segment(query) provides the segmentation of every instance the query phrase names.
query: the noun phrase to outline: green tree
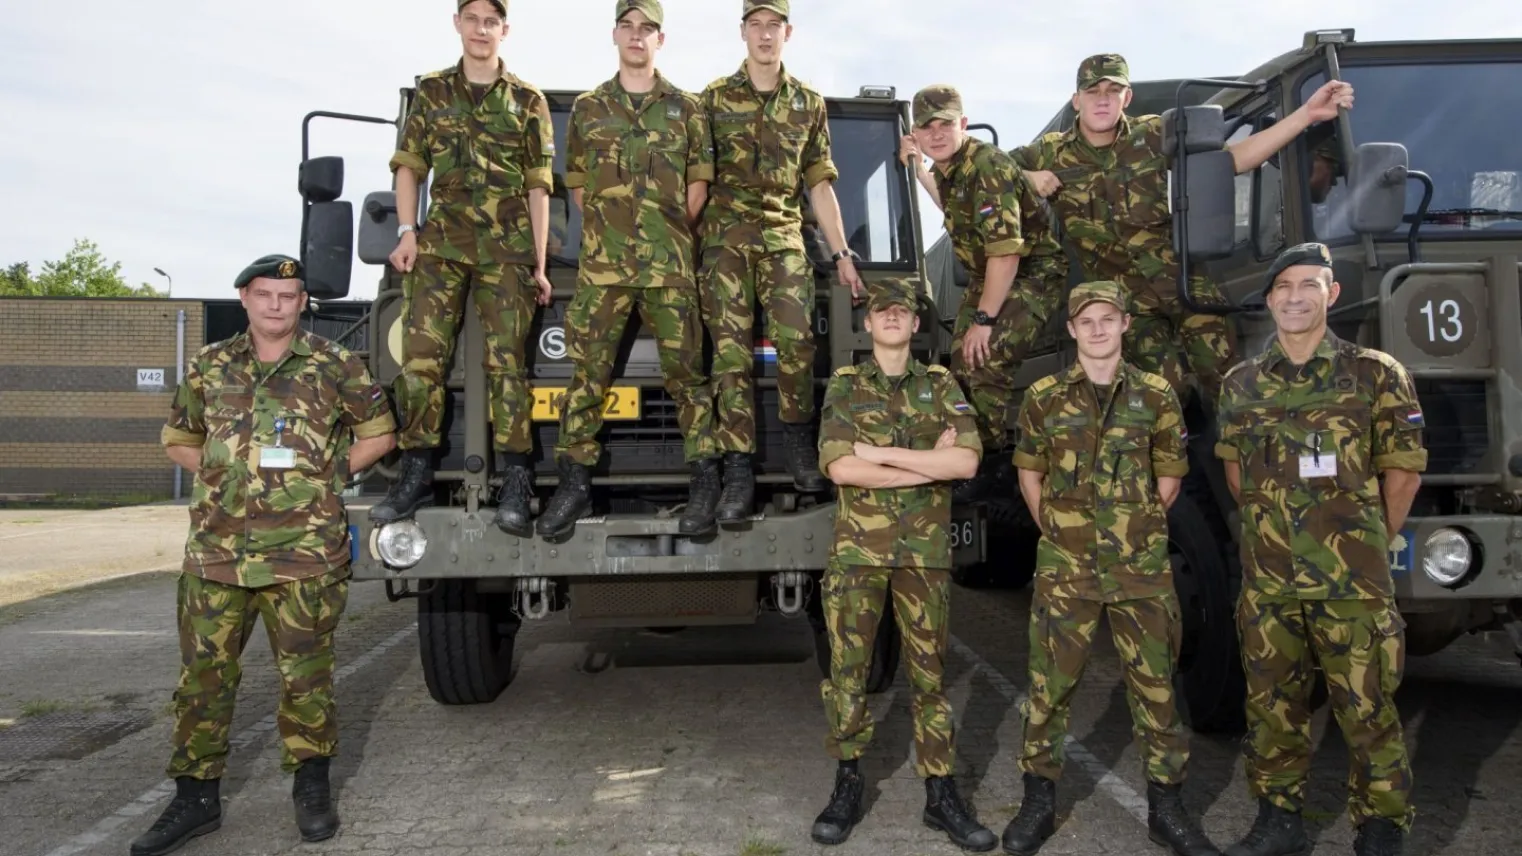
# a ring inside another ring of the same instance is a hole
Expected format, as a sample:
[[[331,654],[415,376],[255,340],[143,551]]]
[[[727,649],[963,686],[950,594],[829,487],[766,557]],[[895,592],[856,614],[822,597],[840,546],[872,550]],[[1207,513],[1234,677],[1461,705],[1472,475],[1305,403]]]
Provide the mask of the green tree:
[[[0,296],[120,297],[162,297],[162,293],[145,283],[135,287],[127,283],[121,274],[121,262],[108,262],[95,243],[87,239],[76,239],[73,247],[61,260],[44,262],[40,272],[33,275],[27,262],[16,263],[0,271]]]

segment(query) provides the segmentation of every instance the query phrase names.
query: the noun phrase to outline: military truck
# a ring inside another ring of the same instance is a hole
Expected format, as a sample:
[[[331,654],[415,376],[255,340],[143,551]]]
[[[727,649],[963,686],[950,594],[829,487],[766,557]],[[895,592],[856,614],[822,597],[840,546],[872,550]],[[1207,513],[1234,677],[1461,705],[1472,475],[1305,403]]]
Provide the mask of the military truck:
[[[1262,352],[1274,331],[1260,294],[1266,269],[1280,249],[1313,239],[1330,245],[1341,296],[1330,311],[1330,329],[1345,340],[1389,352],[1411,370],[1425,415],[1429,465],[1408,521],[1393,542],[1390,558],[1411,654],[1436,653],[1467,632],[1507,631],[1522,657],[1522,288],[1522,149],[1508,132],[1522,108],[1522,40],[1358,42],[1350,28],[1308,32],[1301,45],[1240,76],[1135,82],[1130,115],[1163,114],[1175,154],[1172,179],[1175,243],[1189,266],[1223,284],[1230,306],[1201,307],[1233,318],[1244,358]],[[1170,519],[1170,545],[1186,626],[1182,663],[1189,714],[1196,729],[1235,728],[1242,719],[1242,677],[1233,619],[1240,578],[1236,537],[1240,519],[1212,450],[1217,434],[1212,416],[1195,396],[1186,406],[1192,474]],[[1336,121],[1315,126],[1258,169],[1238,177],[1223,147],[1288,115],[1328,79],[1345,79],[1355,87],[1355,106]],[[1033,354],[1018,378],[1020,389],[1073,361],[1070,343]],[[1075,117],[1069,103],[1041,132],[1069,129]],[[1180,297],[1195,304],[1180,278]]]
[[[758,429],[757,511],[741,526],[696,539],[678,534],[677,523],[688,480],[674,402],[663,389],[653,338],[631,317],[605,406],[604,459],[594,473],[595,511],[564,544],[507,535],[492,525],[490,502],[496,486],[480,325],[469,309],[448,381],[444,444],[433,507],[420,510],[414,519],[372,528],[362,505],[351,512],[355,580],[382,580],[392,598],[417,598],[422,666],[430,693],[441,704],[484,703],[496,698],[509,682],[515,637],[522,623],[558,615],[576,624],[658,628],[753,623],[764,610],[812,622],[820,668],[827,672],[829,659],[817,586],[833,540],[834,495],[801,495],[784,469],[777,406],[776,355],[758,318],[755,357]],[[908,124],[908,105],[889,87],[863,87],[856,97],[827,98],[833,156],[841,175],[835,184],[848,240],[865,278],[908,277],[924,282],[919,209],[912,178],[897,159],[898,140]],[[574,288],[582,220],[563,183],[566,124],[576,92],[547,91],[557,142],[549,253],[555,303],[540,312],[530,334],[528,369],[532,389],[537,513],[557,482],[553,459],[559,408],[573,368],[567,357],[563,316]],[[355,243],[355,206],[343,199],[343,160],[310,156],[307,130],[316,118],[401,125],[415,90],[406,88],[395,119],[316,111],[304,121],[300,186],[304,207],[302,247],[312,297],[330,301],[348,294]],[[806,221],[805,234],[817,272],[817,396],[835,367],[854,363],[872,349],[848,290],[838,285],[823,237]],[[387,266],[369,313],[368,365],[384,386],[396,377],[401,359],[402,278]],[[383,264],[397,242],[394,192],[369,192],[358,212],[357,256],[367,264]],[[958,508],[951,538],[958,567],[973,568],[988,559],[983,508]],[[869,689],[879,692],[891,683],[899,657],[899,634],[889,621],[878,640]],[[912,346],[922,360],[943,362],[949,334],[929,308]]]

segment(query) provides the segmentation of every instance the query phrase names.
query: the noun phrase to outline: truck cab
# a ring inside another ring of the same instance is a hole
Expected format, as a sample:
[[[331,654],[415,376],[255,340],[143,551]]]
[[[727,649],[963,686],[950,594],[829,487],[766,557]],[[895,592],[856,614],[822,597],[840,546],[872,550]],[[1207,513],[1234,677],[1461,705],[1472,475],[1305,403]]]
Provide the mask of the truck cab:
[[[577,624],[623,627],[746,624],[768,609],[813,622],[821,670],[829,668],[817,586],[833,542],[834,496],[799,494],[784,468],[777,411],[776,360],[758,313],[755,359],[758,442],[757,511],[743,525],[700,538],[681,535],[676,526],[689,479],[675,405],[664,390],[653,338],[631,317],[605,404],[604,457],[593,471],[594,511],[563,544],[507,535],[492,525],[489,503],[496,483],[480,325],[468,307],[447,385],[445,431],[434,504],[407,520],[372,528],[361,503],[351,508],[355,580],[383,581],[393,598],[417,598],[424,674],[434,699],[447,704],[490,702],[508,684],[515,635],[522,622],[557,615]],[[908,126],[908,105],[886,87],[864,87],[857,96],[826,98],[844,232],[864,278],[907,277],[924,285],[919,213],[912,178],[897,158],[899,138]],[[557,141],[548,272],[554,286],[554,304],[539,311],[526,346],[533,401],[535,512],[542,509],[557,481],[553,458],[561,401],[571,376],[563,317],[574,290],[582,220],[564,184],[565,133],[576,91],[547,91]],[[305,214],[303,246],[312,296],[334,298],[347,294],[355,212],[341,196],[341,161],[303,154],[302,180]],[[864,311],[837,282],[826,244],[805,213],[804,238],[816,269],[816,394],[820,403],[831,372],[869,355],[872,343],[861,327]],[[402,364],[402,277],[388,266],[370,310],[367,362],[380,384],[390,387]],[[363,262],[383,265],[396,242],[395,195],[387,190],[369,193],[359,211],[358,254]],[[985,524],[980,508],[957,509],[953,537],[956,564],[968,568],[986,561]],[[877,692],[891,683],[899,654],[898,633],[890,625],[879,638],[870,684]],[[941,363],[949,334],[927,308],[913,347],[920,360]],[[403,89],[396,120],[318,112],[309,117],[401,124],[415,90]]]

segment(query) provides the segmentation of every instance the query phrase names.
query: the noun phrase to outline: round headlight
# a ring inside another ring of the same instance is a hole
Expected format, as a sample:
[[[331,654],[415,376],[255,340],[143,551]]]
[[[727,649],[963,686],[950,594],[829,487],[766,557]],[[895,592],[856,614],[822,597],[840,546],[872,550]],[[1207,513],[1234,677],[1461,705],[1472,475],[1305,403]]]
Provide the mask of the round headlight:
[[[1451,586],[1459,582],[1469,573],[1474,557],[1473,545],[1463,532],[1452,528],[1442,528],[1434,531],[1425,540],[1424,549],[1423,568],[1427,576],[1441,585]]]
[[[413,520],[403,520],[384,525],[379,531],[376,546],[381,558],[387,566],[398,568],[410,568],[420,562],[429,543],[425,531]]]

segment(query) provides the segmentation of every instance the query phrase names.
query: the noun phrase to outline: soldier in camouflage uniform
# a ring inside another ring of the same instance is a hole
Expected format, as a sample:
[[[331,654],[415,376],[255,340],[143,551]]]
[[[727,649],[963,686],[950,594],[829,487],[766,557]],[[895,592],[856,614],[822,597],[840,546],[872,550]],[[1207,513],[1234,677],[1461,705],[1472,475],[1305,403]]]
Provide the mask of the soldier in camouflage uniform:
[[[957,318],[952,345],[952,368],[976,411],[979,434],[986,454],[975,478],[957,486],[953,499],[961,504],[984,498],[1001,482],[1012,488],[1009,456],[1005,452],[1007,419],[1014,392],[1014,376],[1030,347],[1056,312],[1066,284],[1066,260],[1050,228],[1044,207],[1015,163],[998,148],[967,135],[961,97],[951,85],[932,85],[918,92],[913,99],[914,134],[901,142],[901,158],[909,162],[929,195],[943,211],[954,251],[971,278]],[[935,166],[932,178],[920,154],[928,156]]]
[[[1407,371],[1389,355],[1340,340],[1326,329],[1326,312],[1339,293],[1327,247],[1307,243],[1282,252],[1270,269],[1265,294],[1278,334],[1263,354],[1236,367],[1226,378],[1220,407],[1221,437],[1216,450],[1241,509],[1243,589],[1237,612],[1247,686],[1246,775],[1260,808],[1257,821],[1241,842],[1227,849],[1229,856],[1282,856],[1309,852],[1301,816],[1311,753],[1310,696],[1318,663],[1325,679],[1331,706],[1349,749],[1348,811],[1358,832],[1354,851],[1361,856],[1398,855],[1414,814],[1409,802],[1412,779],[1395,699],[1405,657],[1404,622],[1395,603],[1388,549],[1405,522],[1426,465],[1422,409]]]
[[[1159,115],[1127,116],[1124,112],[1132,97],[1127,61],[1115,53],[1087,57],[1079,67],[1073,106],[1078,115],[1070,131],[1053,132],[1012,153],[1040,195],[1050,201],[1086,278],[1117,280],[1128,288],[1133,323],[1124,343],[1127,362],[1167,379],[1181,399],[1185,399],[1186,370],[1193,370],[1209,405],[1218,399],[1222,375],[1236,362],[1234,332],[1224,316],[1187,311],[1177,298],[1178,260],[1173,246],[1168,194],[1169,161],[1163,152],[1163,121]],[[1272,126],[1230,146],[1238,174],[1255,169],[1314,122],[1336,118],[1338,106],[1352,106],[1352,87],[1336,80],[1323,86],[1298,110]],[[1190,292],[1197,304],[1221,306],[1225,300],[1216,284],[1204,276],[1191,277]]]
[[[712,532],[720,483],[718,457],[712,434],[712,401],[702,371],[702,330],[693,271],[695,255],[691,228],[701,211],[714,170],[707,118],[697,98],[670,85],[655,68],[654,57],[664,42],[662,7],[658,0],[616,0],[614,38],[621,64],[616,77],[575,100],[568,126],[565,182],[584,217],[576,294],[566,316],[568,353],[576,365],[562,415],[556,451],[562,479],[536,529],[546,538],[563,538],[591,508],[589,469],[601,455],[596,435],[601,426],[603,402],[627,319],[637,305],[645,325],[654,331],[667,389],[677,403],[686,459],[693,469],[689,497],[678,531],[686,535]]]
[[[1036,381],[1025,394],[1019,414],[1021,440],[1014,455],[1022,494],[1043,534],[1038,545],[1036,586],[1030,624],[1029,698],[1023,705],[1025,727],[1021,759],[1025,796],[1020,811],[1002,834],[1005,851],[1023,856],[1035,853],[1054,831],[1056,783],[1062,772],[1070,701],[1085,670],[1102,615],[1108,615],[1112,640],[1122,660],[1134,731],[1141,744],[1147,783],[1149,837],[1181,856],[1219,854],[1186,811],[1180,797],[1189,751],[1175,700],[1173,680],[1182,630],[1167,546],[1167,509],[1176,498],[1188,466],[1184,451],[1185,432],[1179,400],[1165,380],[1121,361],[1122,340],[1129,323],[1125,289],[1118,282],[1102,281],[1077,285],[1070,294],[1068,330],[1077,343],[1078,361],[1069,369]]]
[[[547,101],[539,90],[508,72],[497,51],[508,30],[505,0],[459,0],[455,23],[465,54],[456,66],[421,77],[390,166],[395,172],[400,241],[390,260],[403,275],[403,365],[394,385],[402,421],[399,444],[403,451],[398,478],[383,501],[372,508],[369,518],[379,524],[407,517],[432,500],[432,473],[446,406],[445,382],[468,295],[472,295],[482,323],[498,470],[503,474],[494,522],[505,531],[525,538],[532,535],[529,504],[533,483],[529,467],[531,399],[525,365],[525,340],[538,305],[550,303],[551,285],[545,274],[554,141]],[[427,221],[419,233],[415,224],[419,183],[433,172]]]
[[[242,653],[257,620],[262,618],[283,683],[279,711],[283,771],[294,772],[293,798],[300,836],[311,842],[331,837],[340,824],[329,790],[328,767],[339,741],[333,694],[333,637],[346,601],[351,550],[341,492],[347,481],[393,448],[395,424],[383,389],[372,380],[362,362],[337,344],[297,329],[306,300],[298,261],[281,255],[257,259],[235,280],[249,318],[249,331],[202,349],[189,364],[161,437],[170,458],[194,475],[189,536],[176,600],[183,668],[174,698],[174,749],[167,772],[176,782],[176,796],[154,825],[131,845],[133,856],[160,856],[220,826],[219,781],[225,769]]]
[[[701,224],[701,267],[699,275],[703,318],[714,344],[712,379],[715,390],[715,437],[723,458],[723,490],[718,509],[719,523],[737,523],[750,513],[754,495],[752,459],[756,446],[754,374],[754,308],[758,300],[766,313],[766,333],[777,349],[779,416],[783,424],[786,465],[798,490],[818,493],[829,487],[818,467],[812,423],[815,414],[814,275],[802,236],[801,191],[804,187],[842,283],[858,294],[860,279],[847,245],[833,182],[839,175],[832,161],[824,98],[784,70],[780,55],[792,31],[787,0],[743,0],[741,30],[749,55],[738,71],[711,83],[701,94],[715,142],[715,178]]]
[[[841,844],[860,817],[864,781],[857,762],[872,739],[874,724],[866,702],[865,687],[879,624],[896,616],[911,684],[917,773],[926,780],[927,803],[922,820],[968,850],[990,850],[998,843],[959,796],[954,783],[954,716],[942,685],[949,630],[951,479],[969,476],[982,450],[969,404],[945,367],[922,364],[911,356],[908,343],[918,328],[918,286],[912,281],[892,279],[870,285],[866,329],[873,341],[873,357],[861,365],[838,368],[831,379],[824,403],[819,446],[820,464],[839,488],[835,521],[836,536],[822,584],[824,617],[831,647],[831,676],[821,686],[829,729],[826,747],[839,762],[834,793],[810,832],[815,842]]]

